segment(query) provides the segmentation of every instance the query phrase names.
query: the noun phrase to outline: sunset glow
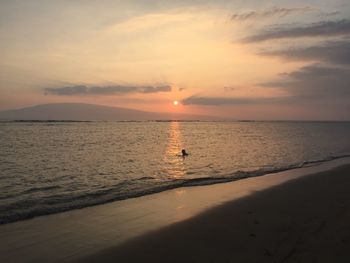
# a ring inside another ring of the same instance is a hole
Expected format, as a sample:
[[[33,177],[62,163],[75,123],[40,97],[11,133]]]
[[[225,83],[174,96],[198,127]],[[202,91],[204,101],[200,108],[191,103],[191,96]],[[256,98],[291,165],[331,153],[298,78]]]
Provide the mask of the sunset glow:
[[[350,19],[350,8],[346,0],[300,1],[250,1],[246,2],[228,1],[152,1],[146,5],[139,1],[107,1],[103,6],[96,1],[89,1],[87,6],[78,1],[44,1],[34,0],[27,3],[15,1],[1,1],[0,6],[2,20],[0,30],[1,41],[0,110],[50,103],[65,102],[87,103],[157,112],[172,111],[164,106],[171,98],[182,97],[181,112],[189,114],[200,114],[237,119],[349,119],[350,111],[348,85],[350,78],[348,55]]]
[[[350,0],[102,0],[0,0],[0,262],[116,262],[120,263],[207,262],[350,262],[350,139]]]

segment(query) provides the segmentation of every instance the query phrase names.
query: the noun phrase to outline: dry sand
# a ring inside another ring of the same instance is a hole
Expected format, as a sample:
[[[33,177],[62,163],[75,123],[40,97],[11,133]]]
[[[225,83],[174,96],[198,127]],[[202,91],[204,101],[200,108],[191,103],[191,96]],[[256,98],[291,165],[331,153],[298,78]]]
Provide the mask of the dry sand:
[[[350,262],[350,164],[332,170],[302,177],[268,189],[260,191],[246,197],[221,205],[182,222],[176,223],[133,239],[115,247],[82,259],[82,262],[216,262]]]

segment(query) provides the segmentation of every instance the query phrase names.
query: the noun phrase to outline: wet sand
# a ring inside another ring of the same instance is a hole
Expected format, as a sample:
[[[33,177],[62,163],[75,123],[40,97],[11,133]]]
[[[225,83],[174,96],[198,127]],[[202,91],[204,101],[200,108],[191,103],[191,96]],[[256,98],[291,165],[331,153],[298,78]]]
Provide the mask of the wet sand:
[[[81,259],[80,262],[225,262],[350,262],[350,165],[345,165],[331,170],[301,177],[270,188],[258,191],[252,194],[210,209],[184,221],[173,224],[132,239],[114,247]]]

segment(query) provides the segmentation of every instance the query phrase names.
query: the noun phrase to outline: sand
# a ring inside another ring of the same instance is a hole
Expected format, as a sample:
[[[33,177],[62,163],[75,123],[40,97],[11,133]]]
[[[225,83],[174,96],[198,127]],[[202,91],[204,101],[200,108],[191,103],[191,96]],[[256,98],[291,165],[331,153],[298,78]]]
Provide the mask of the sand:
[[[176,223],[137,237],[111,248],[81,259],[80,262],[223,262],[350,262],[350,165],[346,165],[331,170],[310,175],[286,182],[280,185],[259,191],[245,197],[217,206],[189,219]]]

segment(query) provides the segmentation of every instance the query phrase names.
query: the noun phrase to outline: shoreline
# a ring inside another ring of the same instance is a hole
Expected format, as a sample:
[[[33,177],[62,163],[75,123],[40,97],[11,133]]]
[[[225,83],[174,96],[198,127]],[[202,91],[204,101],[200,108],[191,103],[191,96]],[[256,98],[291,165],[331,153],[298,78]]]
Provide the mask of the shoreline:
[[[183,179],[176,184],[171,184],[157,187],[157,188],[122,195],[99,201],[94,201],[88,204],[81,204],[69,205],[65,207],[47,211],[38,211],[30,212],[24,215],[11,215],[0,219],[0,226],[3,225],[29,220],[39,217],[53,215],[91,207],[98,206],[120,201],[152,195],[168,191],[189,187],[206,186],[229,183],[256,177],[264,176],[289,171],[321,165],[328,162],[349,158],[350,158],[350,154],[345,154],[343,155],[330,157],[322,159],[303,162],[266,170],[262,169],[245,171],[237,171],[228,176],[222,177],[204,177],[188,179]]]
[[[314,174],[350,163],[350,157],[331,161],[315,166],[305,167],[257,177],[253,177],[232,182],[196,187],[184,187],[142,197],[124,200],[82,209],[30,219],[0,226],[0,260],[6,262],[21,262],[38,261],[65,262],[77,260],[100,252],[111,247],[117,247],[126,242],[172,225],[183,224],[180,222],[187,222],[202,213],[226,203],[256,195],[255,192],[270,189],[278,189],[285,183],[306,175]]]

